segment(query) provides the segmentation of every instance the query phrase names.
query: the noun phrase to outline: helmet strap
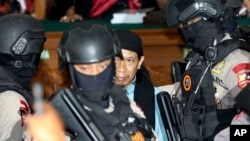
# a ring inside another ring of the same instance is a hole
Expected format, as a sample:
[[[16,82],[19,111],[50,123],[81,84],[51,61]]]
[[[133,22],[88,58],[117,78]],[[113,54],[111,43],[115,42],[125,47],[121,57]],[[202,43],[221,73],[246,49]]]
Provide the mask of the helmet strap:
[[[6,54],[1,54],[0,57],[0,64],[4,66],[12,66],[16,68],[26,68],[28,67],[32,69],[36,69],[39,62],[37,61],[40,61],[36,59],[38,59],[37,57],[39,56],[36,54],[31,56],[33,57],[31,59],[26,61],[25,59],[25,61],[21,59],[22,57],[20,56],[17,58],[13,56],[10,56]]]

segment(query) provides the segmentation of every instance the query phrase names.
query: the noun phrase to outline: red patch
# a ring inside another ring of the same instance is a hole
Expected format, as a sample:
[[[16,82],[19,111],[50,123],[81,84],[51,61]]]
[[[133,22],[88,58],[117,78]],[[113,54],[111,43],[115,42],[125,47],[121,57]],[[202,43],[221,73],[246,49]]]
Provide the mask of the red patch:
[[[236,74],[241,71],[244,70],[250,70],[250,63],[242,63],[237,65],[231,70]]]
[[[250,71],[250,63],[243,63],[239,64],[234,67],[233,67],[232,71],[237,75],[238,81],[238,87],[240,88],[244,88],[249,82],[250,84],[250,73],[247,71]],[[241,72],[240,74],[238,73]],[[249,73],[246,73],[247,72]]]
[[[24,122],[29,113],[29,107],[27,103],[25,101],[21,100],[20,99],[20,103],[21,105],[19,110],[21,115],[21,126],[24,126]]]
[[[246,114],[245,112],[240,112],[242,113],[237,114],[234,119],[234,120],[238,120],[238,118],[239,118]]]

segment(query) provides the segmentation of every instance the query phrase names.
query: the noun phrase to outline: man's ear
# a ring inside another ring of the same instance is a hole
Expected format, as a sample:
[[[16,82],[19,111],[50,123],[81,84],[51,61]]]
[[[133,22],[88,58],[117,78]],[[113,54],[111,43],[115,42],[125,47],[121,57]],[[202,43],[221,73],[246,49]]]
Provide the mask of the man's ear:
[[[136,69],[140,69],[142,64],[144,61],[145,57],[143,56],[141,56],[141,57],[138,64],[138,68]]]

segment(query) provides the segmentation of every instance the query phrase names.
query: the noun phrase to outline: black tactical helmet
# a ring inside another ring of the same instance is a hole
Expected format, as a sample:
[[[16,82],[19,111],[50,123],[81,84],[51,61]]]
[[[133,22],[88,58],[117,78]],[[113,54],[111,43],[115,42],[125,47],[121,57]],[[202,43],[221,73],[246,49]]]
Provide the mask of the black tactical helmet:
[[[109,58],[111,58],[117,55],[121,57],[122,57],[119,42],[116,36],[112,30],[112,29],[103,23],[94,21],[84,21],[75,24],[63,33],[62,37],[60,41],[58,49],[59,61],[59,68],[60,70],[64,67],[65,63],[74,64],[82,64],[82,63],[86,64],[100,62]]]
[[[9,14],[5,15],[0,18],[0,32],[1,30],[0,39],[0,64],[5,65],[9,65],[21,68],[25,66],[23,65],[22,60],[18,60],[17,61],[16,56],[20,57],[30,55],[35,55],[35,56],[40,58],[40,54],[43,48],[44,43],[45,39],[45,33],[44,29],[42,25],[38,20],[31,16],[26,14],[15,13],[13,14]],[[36,60],[35,64],[36,66],[37,64],[37,60],[40,60],[38,59],[34,59],[34,61]],[[29,65],[29,61],[24,63],[29,66]],[[31,63],[35,63],[32,60],[31,61]],[[33,67],[34,65],[30,65],[31,66]]]
[[[1,17],[0,20],[0,32],[1,30],[0,39],[0,53],[3,54],[19,55],[36,54],[40,53],[43,48],[43,44],[45,39],[45,34],[44,29],[41,23],[37,20],[31,16],[26,14],[8,14],[6,15]]]
[[[199,16],[207,18],[207,19],[212,18],[212,19],[219,18],[224,13],[225,9],[230,8],[240,7],[242,2],[242,0],[169,0],[166,6],[165,10],[165,14],[168,26],[175,26],[180,23],[185,24],[190,20]]]

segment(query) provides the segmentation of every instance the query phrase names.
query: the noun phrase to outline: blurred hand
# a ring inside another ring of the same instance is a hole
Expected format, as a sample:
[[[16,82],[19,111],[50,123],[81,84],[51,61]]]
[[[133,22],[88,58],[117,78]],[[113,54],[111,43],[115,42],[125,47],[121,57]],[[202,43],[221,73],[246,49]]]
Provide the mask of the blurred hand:
[[[32,115],[27,118],[26,123],[28,130],[28,131],[33,139],[35,139],[35,141],[64,141],[64,130],[63,123],[59,115],[54,107],[48,103],[44,103],[43,106],[43,113],[38,115]]]
[[[72,6],[66,11],[66,15],[61,18],[60,21],[61,22],[65,23],[74,22],[78,20],[83,20],[83,17],[80,15],[76,13],[75,14],[75,10],[74,6]]]

